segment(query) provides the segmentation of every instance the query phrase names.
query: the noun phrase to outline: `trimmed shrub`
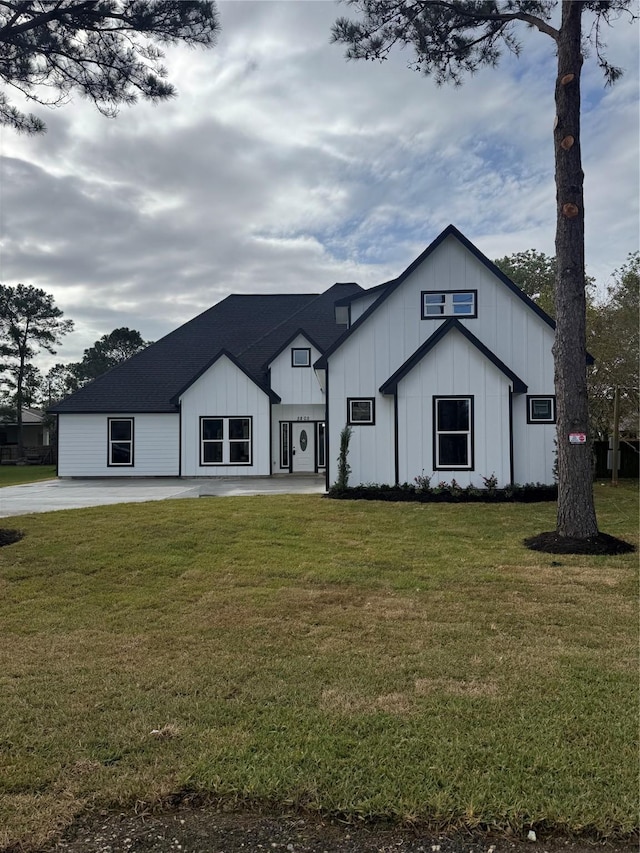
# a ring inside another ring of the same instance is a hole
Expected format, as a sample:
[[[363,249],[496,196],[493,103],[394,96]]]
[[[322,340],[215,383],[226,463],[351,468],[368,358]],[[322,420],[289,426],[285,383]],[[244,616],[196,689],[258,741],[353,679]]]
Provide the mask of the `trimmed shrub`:
[[[328,492],[328,498],[347,500],[376,500],[380,501],[436,503],[440,502],[455,503],[466,503],[470,502],[487,503],[519,502],[528,503],[557,500],[557,485],[549,485],[538,483],[520,484],[512,484],[504,488],[478,488],[472,485],[462,488],[455,480],[450,484],[441,481],[435,488],[424,489],[424,481],[413,484],[404,483],[392,486],[385,484],[367,484],[344,488],[334,485]]]

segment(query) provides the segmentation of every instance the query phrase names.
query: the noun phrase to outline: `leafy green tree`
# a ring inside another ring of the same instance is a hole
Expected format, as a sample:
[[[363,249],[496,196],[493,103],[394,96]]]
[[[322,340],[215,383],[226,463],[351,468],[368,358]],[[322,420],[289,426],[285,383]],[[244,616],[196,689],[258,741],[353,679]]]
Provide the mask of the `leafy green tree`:
[[[557,275],[557,267],[556,258],[534,249],[530,249],[523,252],[514,253],[495,260],[495,265],[516,284],[551,317],[555,317],[555,286]],[[595,289],[595,280],[591,277],[585,275],[586,295],[587,305],[592,305]]]
[[[191,46],[211,47],[220,29],[215,4],[204,0],[61,0],[3,0],[0,4],[0,79],[4,84],[20,91],[31,101],[48,106],[56,106],[68,102],[73,90],[90,99],[101,113],[113,117],[121,104],[133,104],[139,96],[157,102],[176,95],[174,87],[167,81],[161,47],[181,42]],[[26,114],[10,103],[6,93],[0,90],[0,124],[7,124],[19,131],[31,133],[45,131],[44,121],[32,114]]]
[[[553,128],[557,208],[556,235],[557,280],[555,290],[555,313],[557,328],[554,347],[557,407],[558,487],[557,533],[563,537],[586,539],[598,534],[592,487],[589,445],[569,445],[568,433],[588,431],[586,359],[586,307],[585,288],[583,175],[581,162],[580,81],[586,41],[590,41],[607,83],[613,83],[622,73],[603,54],[602,28],[624,13],[632,19],[633,0],[482,0],[346,0],[360,15],[359,21],[341,17],[333,24],[332,39],[347,46],[347,59],[385,60],[396,45],[413,49],[415,69],[441,83],[459,84],[464,76],[484,66],[496,67],[505,48],[518,55],[517,27],[534,28],[552,40],[557,58],[555,89],[556,120]],[[593,15],[593,24],[583,40],[583,17]],[[559,21],[555,21],[554,12],[559,8]]]
[[[592,310],[588,327],[588,347],[595,360],[589,376],[590,411],[594,432],[604,438],[611,433],[614,390],[616,386],[620,388],[620,421],[622,434],[635,439],[638,434],[638,408],[640,402],[638,368],[640,357],[639,317],[640,313],[640,253],[636,252],[629,255],[625,264],[613,273],[606,300]]]
[[[47,373],[44,379],[42,389],[43,405],[48,409],[52,404],[61,400],[77,389],[77,381],[73,370],[74,364],[70,364],[56,363]]]
[[[587,349],[595,360],[588,372],[589,412],[593,437],[605,438],[610,434],[614,391],[616,386],[620,386],[622,403],[621,417],[629,432],[634,432],[638,401],[638,276],[638,253],[630,254],[625,265],[613,273],[607,299],[601,302],[595,302],[595,279],[586,276],[587,320]],[[526,250],[493,261],[505,274],[550,315],[555,315],[554,294],[556,270],[556,259],[535,250]]]
[[[82,361],[68,366],[75,380],[75,386],[79,387],[96,378],[118,364],[126,360],[147,346],[151,342],[144,341],[138,331],[123,327],[116,329],[97,340],[92,347],[85,349]]]
[[[0,285],[0,352],[2,359],[0,371],[15,384],[15,402],[17,413],[18,435],[18,457],[22,458],[24,454],[22,418],[22,410],[25,400],[25,379],[32,365],[33,358],[41,348],[52,354],[64,335],[72,330],[74,321],[62,319],[64,314],[54,303],[53,296],[40,289],[19,283],[16,287]]]

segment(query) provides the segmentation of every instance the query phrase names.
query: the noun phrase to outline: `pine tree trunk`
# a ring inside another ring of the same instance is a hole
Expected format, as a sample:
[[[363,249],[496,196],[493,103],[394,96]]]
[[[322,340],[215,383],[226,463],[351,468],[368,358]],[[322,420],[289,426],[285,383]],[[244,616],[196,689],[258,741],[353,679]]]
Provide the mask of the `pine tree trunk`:
[[[588,538],[598,533],[593,498],[591,454],[591,444],[588,433],[588,413],[586,359],[586,304],[585,293],[583,175],[580,148],[580,76],[583,59],[581,52],[581,25],[582,3],[562,0],[562,23],[557,43],[558,55],[558,76],[555,93],[556,125],[554,130],[555,172],[557,195],[557,219],[556,242],[557,274],[555,298],[556,324],[554,351],[557,406],[558,498],[557,532],[564,537]],[[586,434],[588,441],[584,444],[571,444],[569,438],[571,433]]]

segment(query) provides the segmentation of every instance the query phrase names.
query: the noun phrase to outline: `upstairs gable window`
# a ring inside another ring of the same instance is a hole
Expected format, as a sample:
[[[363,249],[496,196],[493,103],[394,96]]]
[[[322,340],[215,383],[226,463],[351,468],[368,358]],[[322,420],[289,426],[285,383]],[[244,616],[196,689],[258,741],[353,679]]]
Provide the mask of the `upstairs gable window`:
[[[473,290],[466,291],[422,291],[422,319],[461,318],[477,317],[477,291]]]
[[[311,361],[311,348],[292,348],[291,353],[292,367],[310,367]]]

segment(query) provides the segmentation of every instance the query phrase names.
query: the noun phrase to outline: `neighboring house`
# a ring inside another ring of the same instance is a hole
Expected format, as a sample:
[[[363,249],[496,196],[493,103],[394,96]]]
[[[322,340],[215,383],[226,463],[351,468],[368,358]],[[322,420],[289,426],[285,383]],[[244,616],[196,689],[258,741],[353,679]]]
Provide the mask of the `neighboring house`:
[[[23,445],[26,455],[38,461],[49,458],[50,433],[45,414],[38,409],[22,408],[23,432]],[[7,462],[13,462],[17,459],[18,429],[16,409],[11,414],[7,414],[4,418],[0,418],[0,461]]]
[[[482,477],[496,476],[500,484],[553,481],[555,402],[553,390],[553,321],[451,225],[396,279],[366,291],[356,284],[336,284],[323,294],[232,295],[52,408],[58,416],[58,463],[60,476],[179,476],[264,475],[325,471],[329,485],[336,480],[340,432],[347,423],[352,427],[349,455],[350,484],[409,482],[422,473],[444,480],[482,486]]]

